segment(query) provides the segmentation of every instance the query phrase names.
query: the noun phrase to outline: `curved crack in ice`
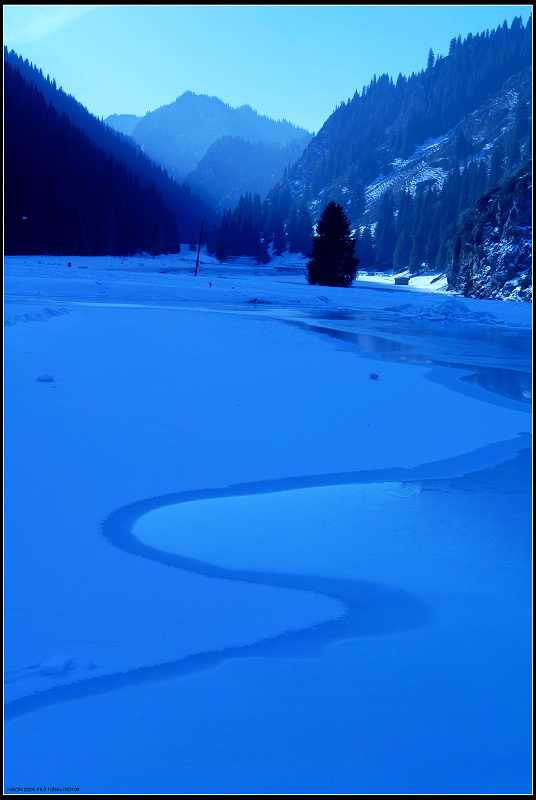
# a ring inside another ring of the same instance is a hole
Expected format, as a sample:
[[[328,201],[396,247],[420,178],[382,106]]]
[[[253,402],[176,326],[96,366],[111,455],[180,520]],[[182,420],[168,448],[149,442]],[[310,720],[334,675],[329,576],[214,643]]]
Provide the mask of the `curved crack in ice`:
[[[341,617],[249,644],[229,647],[221,650],[196,653],[177,660],[109,675],[97,676],[18,698],[5,706],[5,722],[50,706],[76,699],[82,699],[122,688],[171,678],[210,668],[227,659],[238,657],[288,657],[312,654],[327,643],[347,638],[388,635],[423,627],[431,623],[432,611],[423,599],[401,588],[363,580],[230,569],[156,549],[140,541],[131,531],[138,517],[163,506],[205,499],[262,494],[297,489],[358,483],[362,484],[398,481],[420,481],[455,478],[496,466],[514,457],[530,443],[530,434],[522,434],[516,439],[487,446],[461,456],[409,469],[400,468],[309,476],[244,483],[222,488],[185,491],[138,501],[113,512],[102,524],[102,533],[111,544],[128,553],[186,571],[216,578],[307,591],[328,596],[344,603],[348,610]]]

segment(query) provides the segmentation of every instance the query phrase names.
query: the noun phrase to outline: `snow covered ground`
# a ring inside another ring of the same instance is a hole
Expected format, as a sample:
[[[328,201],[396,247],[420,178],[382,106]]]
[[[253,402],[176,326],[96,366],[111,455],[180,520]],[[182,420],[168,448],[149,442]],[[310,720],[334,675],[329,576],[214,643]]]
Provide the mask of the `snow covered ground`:
[[[5,790],[74,788],[91,793],[527,793],[531,791],[531,582],[530,357],[531,309],[527,304],[471,300],[447,295],[439,280],[403,288],[364,274],[349,290],[307,286],[300,257],[288,257],[259,270],[247,259],[221,265],[204,255],[194,278],[195,255],[186,247],[176,256],[117,258],[5,257]]]

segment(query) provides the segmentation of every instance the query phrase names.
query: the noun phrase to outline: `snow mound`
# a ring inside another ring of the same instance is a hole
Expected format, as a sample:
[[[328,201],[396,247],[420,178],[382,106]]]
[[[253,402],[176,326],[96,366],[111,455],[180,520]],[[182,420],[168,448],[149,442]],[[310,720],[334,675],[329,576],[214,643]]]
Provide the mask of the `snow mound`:
[[[62,674],[73,667],[73,658],[70,656],[61,655],[47,659],[40,664],[40,671],[42,675],[55,675]]]
[[[442,321],[465,322],[485,324],[496,324],[496,319],[491,313],[470,310],[462,300],[452,298],[439,303],[429,308],[423,308],[423,306],[411,303],[396,304],[390,307],[389,311],[403,317],[419,319],[431,321]]]

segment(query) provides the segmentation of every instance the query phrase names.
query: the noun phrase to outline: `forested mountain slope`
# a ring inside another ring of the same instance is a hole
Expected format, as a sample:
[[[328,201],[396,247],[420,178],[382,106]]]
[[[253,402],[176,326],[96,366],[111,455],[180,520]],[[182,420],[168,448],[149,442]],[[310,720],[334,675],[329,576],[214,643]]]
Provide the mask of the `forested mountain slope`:
[[[144,251],[150,253],[177,252],[180,247],[175,216],[157,193],[154,183],[143,185],[119,162],[95,145],[83,131],[72,123],[65,114],[60,115],[45,99],[39,90],[26,82],[19,70],[5,62],[4,72],[4,253],[9,254],[119,255]]]
[[[88,112],[86,108],[73,97],[68,95],[56,86],[55,80],[44,76],[41,70],[16,54],[4,47],[4,64],[18,69],[27,83],[34,85],[43,96],[47,104],[51,104],[61,118],[64,114],[73,125],[85,133],[94,144],[115,160],[125,165],[126,170],[136,178],[141,186],[149,185],[154,183],[156,191],[163,199],[166,206],[176,217],[179,240],[183,242],[194,242],[198,240],[201,221],[212,222],[218,218],[213,209],[192,192],[187,186],[179,184],[170,177],[167,172],[148,158],[132,140],[117,132]],[[4,130],[8,131],[10,120],[6,110],[4,116]]]
[[[114,114],[107,117],[104,121],[107,125],[118,132],[130,137],[133,130],[141,118],[132,114]]]
[[[436,58],[430,50],[426,69],[407,78],[400,74],[395,82],[387,74],[377,78],[336,109],[286,176],[269,194],[263,208],[267,223],[266,236],[270,241],[283,224],[285,229],[303,206],[315,223],[329,201],[340,202],[358,234],[358,250],[364,266],[398,270],[445,269],[460,213],[470,210],[484,193],[509,177],[525,165],[531,154],[532,18],[524,27],[521,18],[515,18],[510,27],[505,23],[493,31],[451,40],[448,56]]]
[[[483,196],[478,202],[473,212],[468,212],[460,219],[451,256],[447,268],[449,288],[463,292],[465,296],[486,298],[532,300],[532,164],[530,161],[520,172]]]
[[[261,141],[253,143],[237,137],[224,136],[212,144],[195,169],[186,178],[186,182],[192,190],[215,205],[218,211],[224,212],[235,207],[241,195],[258,194],[263,201],[272,187],[283,177],[284,171],[300,157],[313,136],[307,133],[304,137],[293,139],[285,144]]]

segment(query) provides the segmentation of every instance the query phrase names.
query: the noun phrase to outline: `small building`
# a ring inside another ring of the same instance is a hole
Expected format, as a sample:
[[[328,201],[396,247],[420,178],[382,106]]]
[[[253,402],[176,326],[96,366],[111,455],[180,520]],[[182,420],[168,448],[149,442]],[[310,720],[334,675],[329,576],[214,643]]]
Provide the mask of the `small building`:
[[[408,285],[409,283],[410,277],[406,276],[395,276],[394,281],[396,285]]]

